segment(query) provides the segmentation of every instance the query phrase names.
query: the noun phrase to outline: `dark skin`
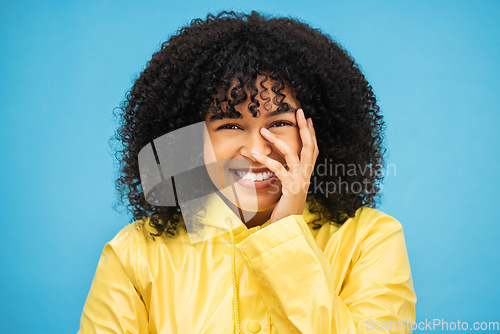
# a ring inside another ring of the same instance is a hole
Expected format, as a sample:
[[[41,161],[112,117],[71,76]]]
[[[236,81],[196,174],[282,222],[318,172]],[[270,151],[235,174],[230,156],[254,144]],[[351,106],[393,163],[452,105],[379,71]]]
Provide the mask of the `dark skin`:
[[[288,89],[286,101],[291,107],[285,112],[277,112],[276,108],[271,106],[270,110],[265,110],[266,101],[260,101],[264,106],[257,117],[252,116],[245,102],[238,106],[241,116],[237,118],[214,118],[209,114],[206,118],[207,129],[216,160],[241,160],[250,165],[251,170],[254,175],[272,172],[277,177],[268,183],[247,181],[245,186],[240,186],[238,181],[231,191],[220,189],[226,203],[238,216],[243,217],[240,211],[246,211],[255,214],[253,218],[245,223],[250,228],[264,223],[269,219],[271,224],[285,217],[292,215],[302,215],[312,172],[319,152],[311,119],[306,119],[298,101],[292,92]],[[248,203],[255,201],[256,195],[258,207],[250,207]],[[271,87],[272,82],[267,81],[262,85]],[[222,170],[231,168],[222,165]],[[271,95],[275,93],[267,91]]]
[[[152,234],[174,236],[183,225],[180,207],[157,207],[146,202],[141,188],[137,157],[141,149],[153,140],[167,133],[206,120],[207,113],[218,116],[227,112],[237,114],[234,109],[247,108],[249,100],[246,93],[250,93],[252,115],[257,117],[260,112],[303,108],[315,123],[314,129],[320,151],[317,160],[323,164],[370,166],[370,173],[343,174],[335,175],[318,172],[314,174],[314,185],[308,193],[309,210],[318,217],[315,228],[327,220],[340,226],[362,206],[375,206],[379,190],[378,184],[383,179],[383,119],[370,86],[354,61],[344,49],[333,40],[307,25],[296,20],[287,18],[267,18],[253,11],[251,14],[225,13],[194,21],[164,43],[135,82],[121,108],[119,129],[116,136],[121,146],[116,153],[120,166],[120,175],[116,183],[118,192],[135,220],[151,216],[150,225],[158,231]],[[288,171],[285,156],[291,157],[277,140],[272,150],[282,154],[268,157],[279,162]],[[329,191],[345,185],[362,184],[368,191]],[[271,89],[262,90],[257,79],[263,74],[276,83]],[[270,169],[245,149],[245,161],[263,169]],[[288,126],[265,124],[264,128],[276,133],[276,140]],[[272,204],[282,209],[287,197],[278,192]],[[252,128],[253,138],[264,143],[271,143],[264,135]],[[296,184],[283,172],[276,183]],[[295,154],[302,165],[303,159],[299,147]],[[259,209],[250,211],[264,211],[268,208],[263,201]],[[289,103],[288,97],[294,95],[298,104]],[[291,120],[297,128],[297,120],[294,116]],[[237,86],[230,90],[236,77]],[[304,174],[304,185],[309,180]],[[260,97],[267,102],[260,104]],[[287,91],[287,87],[293,88],[293,92]]]

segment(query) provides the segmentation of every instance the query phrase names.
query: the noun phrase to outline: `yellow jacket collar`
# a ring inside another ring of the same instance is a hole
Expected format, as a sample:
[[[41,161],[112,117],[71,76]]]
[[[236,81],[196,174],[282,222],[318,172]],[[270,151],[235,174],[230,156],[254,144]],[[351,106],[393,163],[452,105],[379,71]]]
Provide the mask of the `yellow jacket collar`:
[[[241,218],[231,209],[217,193],[213,193],[195,203],[203,208],[195,211],[197,213],[191,216],[184,214],[190,210],[183,207],[183,214],[190,240],[192,244],[213,238],[231,231],[235,237],[246,231],[243,235],[247,235],[263,228],[270,224],[269,220],[263,224],[249,229],[243,222]],[[314,213],[310,212],[310,203],[306,202],[304,207],[303,214],[304,219],[308,224],[318,219],[318,215]]]

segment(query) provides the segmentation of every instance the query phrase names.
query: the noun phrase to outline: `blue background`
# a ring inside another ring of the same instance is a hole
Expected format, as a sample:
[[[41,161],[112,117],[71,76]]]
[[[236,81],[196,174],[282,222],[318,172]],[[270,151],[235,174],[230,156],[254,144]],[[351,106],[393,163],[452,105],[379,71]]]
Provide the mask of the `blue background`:
[[[374,87],[387,121],[388,163],[397,166],[386,179],[381,209],[399,219],[404,227],[417,295],[417,321],[438,318],[447,321],[500,321],[500,260],[498,204],[500,149],[499,70],[500,48],[500,1],[420,1],[256,1],[237,4],[233,1],[217,1],[210,5],[203,1],[124,1],[2,1],[0,7],[0,55],[1,229],[0,238],[1,270],[0,333],[73,333],[78,329],[80,316],[102,248],[131,218],[125,213],[117,213],[112,207],[115,197],[113,181],[116,171],[108,142],[116,127],[112,113],[160,43],[192,19],[224,9],[261,11],[298,17],[332,35],[350,51]]]

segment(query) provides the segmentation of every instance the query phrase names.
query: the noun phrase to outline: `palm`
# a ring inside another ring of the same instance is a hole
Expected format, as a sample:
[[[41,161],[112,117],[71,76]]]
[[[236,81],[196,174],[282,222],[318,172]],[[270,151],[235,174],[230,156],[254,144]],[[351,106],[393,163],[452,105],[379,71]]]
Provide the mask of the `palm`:
[[[277,148],[285,157],[287,168],[277,161],[256,152],[253,153],[254,157],[272,171],[278,177],[281,182],[282,188],[282,195],[275,207],[271,215],[270,222],[272,223],[290,215],[299,215],[303,212],[312,173],[316,159],[319,153],[313,125],[311,120],[306,120],[304,116],[303,111],[299,109],[296,116],[299,129],[300,137],[302,141],[302,147],[299,158],[296,152],[293,152],[285,142],[277,138],[268,131],[261,129],[261,134]]]

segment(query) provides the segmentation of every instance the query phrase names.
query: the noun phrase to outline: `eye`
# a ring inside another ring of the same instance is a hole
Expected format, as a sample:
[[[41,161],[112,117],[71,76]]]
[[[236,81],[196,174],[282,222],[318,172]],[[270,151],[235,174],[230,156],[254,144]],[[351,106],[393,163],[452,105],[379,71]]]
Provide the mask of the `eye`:
[[[288,121],[276,121],[278,122],[274,122],[270,127],[280,127],[289,126],[293,126],[294,124]]]
[[[242,128],[239,125],[230,123],[229,124],[225,124],[218,127],[217,130],[225,130],[223,129],[232,130],[237,130]]]

